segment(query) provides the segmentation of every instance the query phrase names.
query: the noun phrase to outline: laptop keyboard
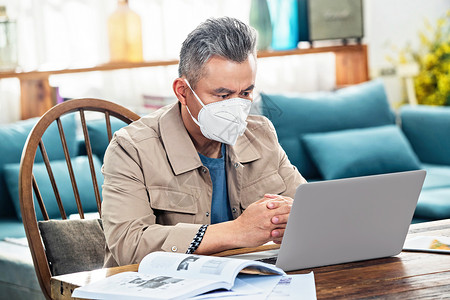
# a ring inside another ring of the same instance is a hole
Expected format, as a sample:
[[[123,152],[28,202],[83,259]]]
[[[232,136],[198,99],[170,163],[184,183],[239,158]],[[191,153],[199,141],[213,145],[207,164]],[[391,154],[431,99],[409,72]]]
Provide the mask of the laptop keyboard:
[[[272,256],[274,257],[270,257],[261,259],[257,259],[257,261],[259,261],[270,264],[275,265],[277,260],[277,256]]]

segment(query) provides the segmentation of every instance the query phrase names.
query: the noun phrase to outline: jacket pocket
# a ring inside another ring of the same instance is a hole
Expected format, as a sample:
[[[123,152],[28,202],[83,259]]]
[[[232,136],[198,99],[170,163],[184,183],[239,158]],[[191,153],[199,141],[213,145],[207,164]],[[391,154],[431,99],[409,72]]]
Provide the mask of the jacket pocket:
[[[157,223],[164,225],[174,225],[178,223],[194,223],[195,217],[198,211],[196,200],[193,194],[160,187],[152,187],[147,189],[150,196],[150,205],[154,211]]]
[[[252,203],[263,198],[264,194],[281,194],[286,191],[287,187],[281,176],[276,171],[261,178],[256,181],[250,183],[243,187],[241,193],[241,205],[242,209],[246,209]]]

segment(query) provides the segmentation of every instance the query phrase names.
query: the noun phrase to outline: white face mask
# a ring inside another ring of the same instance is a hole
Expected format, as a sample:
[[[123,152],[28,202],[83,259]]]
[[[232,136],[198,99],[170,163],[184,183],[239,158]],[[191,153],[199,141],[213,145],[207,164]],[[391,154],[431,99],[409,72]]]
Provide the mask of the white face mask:
[[[236,98],[228,99],[204,105],[204,104],[193,90],[187,80],[185,81],[202,107],[198,115],[198,121],[193,117],[188,107],[186,106],[189,113],[194,122],[199,126],[202,133],[206,138],[230,145],[234,145],[238,137],[242,135],[245,131],[247,126],[246,120],[250,111],[251,105],[251,101],[246,99]]]

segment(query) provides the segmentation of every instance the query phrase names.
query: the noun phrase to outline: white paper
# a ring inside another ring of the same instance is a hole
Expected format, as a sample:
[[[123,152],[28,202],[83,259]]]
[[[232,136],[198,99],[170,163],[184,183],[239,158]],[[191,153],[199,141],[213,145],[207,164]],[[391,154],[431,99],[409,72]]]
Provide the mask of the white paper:
[[[238,275],[238,279],[239,278],[247,283],[260,289],[264,292],[258,295],[258,299],[267,299],[267,298],[283,276],[281,275],[263,275],[265,276],[257,275],[247,275],[242,274]],[[241,296],[236,298],[240,300],[255,300],[250,296]]]
[[[440,236],[418,236],[409,238],[404,242],[403,250],[418,251],[445,253],[450,254],[450,250],[446,249],[450,247],[450,237]],[[441,249],[437,248],[436,249],[437,243],[441,243]]]
[[[245,282],[263,290],[262,294],[254,295],[245,295],[233,297],[233,299],[244,300],[264,299],[275,300],[287,299],[306,300],[316,300],[316,290],[314,277],[314,273],[312,272],[306,274],[286,275],[282,276],[278,275],[271,276],[251,275],[240,275],[237,277]]]
[[[242,280],[236,277],[235,283],[231,290],[219,290],[203,294],[190,298],[188,299],[211,299],[229,297],[234,297],[243,295],[247,296],[252,294],[252,297],[261,297],[263,290],[253,285],[249,284]],[[265,277],[267,275],[261,275]]]
[[[275,287],[272,292],[267,299],[270,300],[295,299],[300,300],[316,300],[316,292],[314,276],[313,272],[306,274],[284,275]]]

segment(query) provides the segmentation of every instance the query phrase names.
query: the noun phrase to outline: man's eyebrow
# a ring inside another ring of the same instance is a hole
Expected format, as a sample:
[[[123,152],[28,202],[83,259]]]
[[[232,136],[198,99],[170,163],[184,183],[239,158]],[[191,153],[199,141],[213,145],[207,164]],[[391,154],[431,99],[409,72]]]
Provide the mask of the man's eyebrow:
[[[242,91],[250,91],[254,89],[255,85],[253,84],[251,85]]]
[[[213,92],[217,94],[234,94],[235,92],[236,91],[227,88],[221,87],[216,89]],[[254,89],[254,84],[250,85],[250,86],[243,90],[244,92],[246,91],[250,91]]]
[[[236,92],[227,88],[221,87],[216,89],[213,92],[217,94],[232,94]]]

